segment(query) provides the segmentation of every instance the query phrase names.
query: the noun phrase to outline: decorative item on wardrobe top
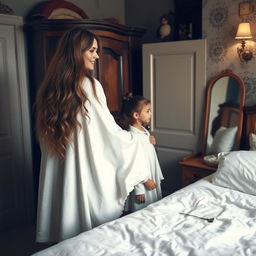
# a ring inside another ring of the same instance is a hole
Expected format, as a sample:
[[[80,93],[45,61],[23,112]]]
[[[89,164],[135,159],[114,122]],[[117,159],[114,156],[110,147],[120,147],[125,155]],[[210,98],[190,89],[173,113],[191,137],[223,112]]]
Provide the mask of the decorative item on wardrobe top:
[[[252,39],[253,37],[251,32],[250,23],[240,23],[238,27],[237,33],[235,39],[237,39],[242,40],[240,49],[238,46],[237,51],[237,52],[241,62],[247,62],[252,59],[253,55],[253,51],[252,48],[247,45],[245,40]]]
[[[161,41],[165,42],[166,41],[170,41],[173,39],[174,33],[174,13],[170,12],[167,14],[165,14],[160,17],[160,24],[157,30],[157,36],[160,40]]]
[[[70,2],[62,0],[53,0],[51,1],[45,1],[41,2],[34,7],[28,15],[28,19],[30,20],[43,19],[43,18],[48,19],[83,19],[88,18],[87,14],[80,8],[74,4]]]
[[[8,6],[4,4],[3,5],[0,1],[0,14],[8,14],[13,15],[14,13],[12,9]]]

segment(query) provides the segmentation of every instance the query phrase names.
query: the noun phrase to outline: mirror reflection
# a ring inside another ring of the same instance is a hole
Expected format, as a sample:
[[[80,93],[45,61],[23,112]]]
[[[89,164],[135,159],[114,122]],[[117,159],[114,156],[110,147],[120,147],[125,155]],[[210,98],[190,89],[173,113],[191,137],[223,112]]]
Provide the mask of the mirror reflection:
[[[203,155],[215,155],[222,152],[228,152],[239,148],[242,125],[242,109],[244,104],[245,88],[243,81],[235,74],[229,71],[225,71],[212,79],[207,88],[206,108],[205,117],[205,128],[203,144],[204,144]]]
[[[241,92],[240,86],[238,82],[235,78],[226,76],[219,79],[214,85],[212,89],[211,101],[210,105],[209,118],[209,126],[207,140],[207,153],[217,153],[213,147],[213,143],[216,132],[221,128],[221,129],[233,127],[233,130],[230,129],[230,136],[235,138],[237,130],[239,118],[239,112]]]

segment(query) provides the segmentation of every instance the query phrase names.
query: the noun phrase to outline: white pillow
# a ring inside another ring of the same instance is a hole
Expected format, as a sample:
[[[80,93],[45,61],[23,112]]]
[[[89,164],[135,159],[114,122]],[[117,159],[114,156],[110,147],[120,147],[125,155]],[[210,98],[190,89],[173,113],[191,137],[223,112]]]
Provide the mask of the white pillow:
[[[209,154],[217,154],[221,152],[230,152],[233,148],[235,141],[237,131],[238,127],[237,126],[235,127],[230,127],[228,128],[224,127],[220,127],[216,132],[213,141],[212,145],[210,147]]]
[[[213,174],[212,181],[213,184],[224,187],[250,194],[256,195],[256,151],[234,151],[220,157],[217,171]]]
[[[249,136],[249,140],[250,150],[256,150],[256,134],[252,133],[250,133]]]

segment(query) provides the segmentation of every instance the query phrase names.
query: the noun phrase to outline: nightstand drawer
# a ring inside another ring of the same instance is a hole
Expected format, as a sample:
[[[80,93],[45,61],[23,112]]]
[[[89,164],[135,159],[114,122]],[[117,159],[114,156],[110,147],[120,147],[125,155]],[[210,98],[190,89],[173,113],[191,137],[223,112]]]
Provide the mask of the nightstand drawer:
[[[183,187],[188,185],[196,181],[209,175],[213,173],[212,171],[204,169],[195,168],[193,167],[183,166],[182,169],[182,185]]]

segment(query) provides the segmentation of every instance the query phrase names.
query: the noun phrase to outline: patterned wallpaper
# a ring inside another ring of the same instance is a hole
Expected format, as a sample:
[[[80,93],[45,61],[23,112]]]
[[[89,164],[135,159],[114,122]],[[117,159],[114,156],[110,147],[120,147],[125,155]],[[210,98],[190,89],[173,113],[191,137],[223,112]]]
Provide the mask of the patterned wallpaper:
[[[239,17],[239,3],[247,1],[239,0],[203,0],[203,38],[207,38],[208,46],[207,75],[207,80],[225,69],[229,69],[240,76],[243,80],[246,86],[246,105],[251,105],[256,104],[256,0],[251,1],[254,5],[254,12],[251,16]],[[250,22],[252,31],[254,38],[248,42],[249,47],[252,47],[253,51],[253,59],[248,62],[240,62],[237,52],[237,48],[241,45],[240,41],[235,39],[236,32],[239,22]]]

